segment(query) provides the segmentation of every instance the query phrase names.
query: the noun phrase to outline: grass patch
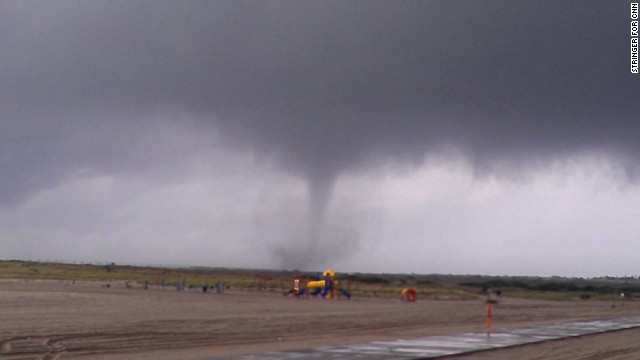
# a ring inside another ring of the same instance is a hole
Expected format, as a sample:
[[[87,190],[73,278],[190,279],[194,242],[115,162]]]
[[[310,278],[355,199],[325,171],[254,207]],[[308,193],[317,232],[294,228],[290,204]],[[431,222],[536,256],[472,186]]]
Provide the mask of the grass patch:
[[[486,299],[487,289],[501,289],[502,297],[509,297],[559,301],[566,300],[620,300],[620,293],[625,293],[625,301],[631,301],[640,298],[640,280],[636,278],[613,278],[579,279],[524,277],[495,277],[464,275],[443,275],[338,273],[337,278],[340,282],[340,287],[347,290],[355,297],[372,297],[399,298],[402,290],[408,287],[416,289],[419,300],[459,300]],[[11,260],[0,262],[0,279],[38,279],[92,281],[119,281],[142,284],[172,286],[183,284],[189,288],[196,288],[224,283],[228,288],[279,293],[287,293],[292,287],[292,278],[297,277],[303,281],[315,279],[315,272],[236,269],[195,267],[182,268],[147,267],[111,264],[102,265],[90,264],[75,264]]]

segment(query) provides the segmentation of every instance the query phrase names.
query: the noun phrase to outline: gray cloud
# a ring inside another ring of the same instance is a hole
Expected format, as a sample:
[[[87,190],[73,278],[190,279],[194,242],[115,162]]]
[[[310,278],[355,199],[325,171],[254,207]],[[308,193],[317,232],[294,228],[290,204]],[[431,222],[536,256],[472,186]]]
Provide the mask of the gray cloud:
[[[452,143],[483,159],[515,152],[540,154],[577,151],[599,147],[636,152],[637,125],[633,121],[638,83],[627,71],[627,24],[622,2],[499,2],[366,2],[323,2],[302,4],[291,2],[133,2],[85,3],[3,2],[3,99],[7,118],[53,125],[73,111],[98,122],[105,112],[119,111],[132,119],[168,106],[201,115],[237,141],[279,153],[285,164],[297,169],[308,167],[337,171],[354,165],[376,153],[406,156],[421,154],[444,143]],[[24,109],[38,109],[45,112],[35,116]],[[53,120],[50,111],[60,112]]]
[[[185,173],[190,159],[208,154],[207,149],[218,146],[247,149],[276,158],[281,168],[308,181],[311,221],[320,223],[338,175],[388,163],[420,164],[428,154],[442,154],[453,148],[470,162],[478,174],[508,173],[546,164],[553,159],[598,152],[625,164],[629,177],[637,177],[640,127],[637,117],[640,83],[628,70],[628,1],[490,1],[417,1],[324,1],[320,2],[272,1],[131,1],[87,2],[3,1],[0,5],[0,112],[1,120],[0,201],[6,204],[20,202],[35,191],[56,186],[78,172],[130,175],[149,173],[160,179]]]

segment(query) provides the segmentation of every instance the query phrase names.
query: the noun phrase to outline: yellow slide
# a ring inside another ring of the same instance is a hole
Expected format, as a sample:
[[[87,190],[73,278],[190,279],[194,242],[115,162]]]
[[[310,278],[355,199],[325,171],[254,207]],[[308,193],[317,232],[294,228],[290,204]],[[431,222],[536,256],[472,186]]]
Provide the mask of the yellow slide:
[[[324,288],[325,284],[325,280],[319,280],[317,281],[309,281],[307,284],[307,288],[310,289],[320,288]]]

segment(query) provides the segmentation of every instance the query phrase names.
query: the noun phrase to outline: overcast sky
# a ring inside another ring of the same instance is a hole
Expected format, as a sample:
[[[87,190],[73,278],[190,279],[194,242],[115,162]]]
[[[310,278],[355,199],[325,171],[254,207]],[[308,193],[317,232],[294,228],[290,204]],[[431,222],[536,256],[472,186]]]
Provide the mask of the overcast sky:
[[[0,259],[16,259],[322,270],[332,266],[336,271],[578,276],[639,275],[640,227],[640,77],[629,72],[629,1],[158,1],[0,1]]]

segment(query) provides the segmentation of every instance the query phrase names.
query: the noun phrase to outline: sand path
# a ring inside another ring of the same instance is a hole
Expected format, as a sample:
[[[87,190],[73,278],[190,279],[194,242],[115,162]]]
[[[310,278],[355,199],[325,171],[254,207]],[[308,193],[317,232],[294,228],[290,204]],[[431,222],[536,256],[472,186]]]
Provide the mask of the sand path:
[[[228,292],[223,295],[205,293],[195,290],[179,292],[173,289],[128,289],[122,284],[115,284],[107,289],[103,283],[76,283],[49,281],[0,281],[0,353],[2,359],[180,359],[256,353],[269,351],[409,338],[485,330],[485,308],[481,301],[419,301],[415,303],[403,303],[394,299],[355,298],[351,300],[298,299],[267,293]],[[494,327],[498,328],[606,317],[640,314],[640,302],[618,303],[614,308],[610,302],[583,301],[567,302],[552,302],[506,299],[494,309]],[[528,346],[549,348],[547,359],[640,359],[637,347],[629,340],[638,335],[637,329],[622,332],[561,341]],[[571,348],[574,341],[576,350],[587,349],[588,356],[605,356],[605,351],[612,351],[620,357],[570,357],[571,349],[554,355],[558,349]],[[536,356],[541,352],[524,347],[494,351],[505,355],[504,359],[535,359],[542,358],[508,355],[508,351],[530,352]],[[503,359],[485,353],[463,357],[470,359]],[[598,349],[589,350],[580,341]]]

